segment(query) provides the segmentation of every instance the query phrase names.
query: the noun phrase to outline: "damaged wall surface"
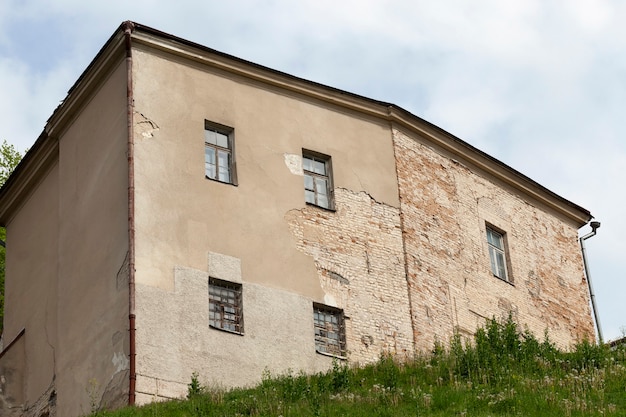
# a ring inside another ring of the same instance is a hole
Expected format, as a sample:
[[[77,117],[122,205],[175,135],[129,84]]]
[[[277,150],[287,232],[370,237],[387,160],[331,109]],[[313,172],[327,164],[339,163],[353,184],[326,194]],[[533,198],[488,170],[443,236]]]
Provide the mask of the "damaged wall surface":
[[[422,139],[394,130],[404,238],[407,252],[407,277],[414,309],[415,337],[418,349],[428,349],[437,340],[446,342],[457,329],[468,336],[487,319],[512,317],[522,326],[539,336],[548,329],[551,340],[566,348],[575,341],[593,337],[593,330],[577,236],[577,228],[527,201],[502,184],[495,183],[484,175],[460,163],[424,144]],[[506,232],[509,258],[509,282],[494,277],[490,267],[486,231],[488,224]]]

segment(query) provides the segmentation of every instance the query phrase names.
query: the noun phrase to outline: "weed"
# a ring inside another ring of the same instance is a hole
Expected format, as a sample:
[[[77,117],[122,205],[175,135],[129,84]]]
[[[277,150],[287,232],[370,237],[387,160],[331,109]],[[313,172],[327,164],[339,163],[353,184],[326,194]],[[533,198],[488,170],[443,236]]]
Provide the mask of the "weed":
[[[202,389],[201,385],[199,381],[199,375],[198,373],[194,371],[191,377],[191,381],[188,385],[188,391],[187,398],[190,399],[199,395],[202,393]]]

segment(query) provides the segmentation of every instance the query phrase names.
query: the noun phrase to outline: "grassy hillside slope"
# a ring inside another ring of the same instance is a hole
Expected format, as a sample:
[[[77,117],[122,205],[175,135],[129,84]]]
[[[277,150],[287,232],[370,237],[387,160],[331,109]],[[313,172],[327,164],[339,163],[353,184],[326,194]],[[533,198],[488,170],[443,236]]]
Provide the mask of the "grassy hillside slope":
[[[113,412],[94,412],[93,416],[113,417],[194,416],[273,416],[294,417],[317,416],[465,416],[469,417],[506,416],[544,417],[583,416],[626,416],[626,345],[615,349],[583,342],[566,352],[558,350],[548,339],[541,342],[531,335],[520,331],[512,320],[502,323],[492,321],[478,331],[470,344],[457,337],[451,341],[449,349],[437,344],[431,353],[406,360],[385,355],[375,364],[360,368],[347,366],[342,362],[335,362],[332,371],[316,375],[290,374],[274,376],[266,372],[260,385],[251,389],[224,390],[200,385],[197,376],[191,379],[188,400],[152,404],[138,408],[129,408]]]

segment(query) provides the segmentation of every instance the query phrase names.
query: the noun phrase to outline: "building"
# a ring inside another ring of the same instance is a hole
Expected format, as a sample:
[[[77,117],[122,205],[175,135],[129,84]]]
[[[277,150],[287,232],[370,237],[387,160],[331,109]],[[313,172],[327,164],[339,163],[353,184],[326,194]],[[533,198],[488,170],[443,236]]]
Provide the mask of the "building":
[[[6,308],[0,368],[3,414],[73,416],[90,411],[90,406],[113,407],[185,395],[192,372],[199,372],[200,381],[230,386],[256,383],[265,368],[276,374],[288,369],[315,372],[329,368],[335,356],[363,364],[377,359],[383,351],[402,356],[432,348],[434,341],[447,341],[455,331],[469,335],[487,318],[509,316],[541,337],[547,328],[553,341],[564,347],[594,334],[577,233],[592,217],[589,212],[441,129],[395,105],[362,97],[256,65],[138,24],[125,22],[116,30],[49,119],[40,137],[0,192],[0,223],[7,228]]]

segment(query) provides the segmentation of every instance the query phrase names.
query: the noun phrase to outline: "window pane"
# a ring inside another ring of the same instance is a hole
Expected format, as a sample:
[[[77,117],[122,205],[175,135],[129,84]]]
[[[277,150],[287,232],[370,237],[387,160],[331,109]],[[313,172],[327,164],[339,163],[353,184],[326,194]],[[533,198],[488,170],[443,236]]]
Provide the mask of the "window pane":
[[[325,163],[317,160],[314,160],[313,162],[314,172],[318,174],[324,175],[326,174]]]
[[[215,165],[215,149],[209,146],[205,146],[205,175],[211,179],[215,179],[216,168]]]
[[[506,279],[506,275],[505,264],[504,254],[498,252],[496,255],[496,261],[498,270],[496,271],[499,273],[495,274],[502,279]]]
[[[225,151],[219,150],[218,153],[219,178],[220,181],[226,182],[230,182],[229,153]]]
[[[216,132],[212,130],[205,130],[205,142],[211,144],[215,145],[217,143]]]
[[[307,157],[303,157],[302,163],[303,165],[303,170],[308,171],[313,171],[312,165],[312,161],[311,159]]]
[[[327,196],[323,195],[318,195],[317,198],[317,205],[321,206],[319,207],[329,208],[329,202]]]
[[[225,148],[229,148],[228,143],[228,136],[224,134],[218,132],[217,134],[216,132],[216,137],[217,141],[216,144],[221,147]]]
[[[205,161],[206,163],[215,164],[215,149],[212,147],[208,146],[206,147],[205,148]]]
[[[320,195],[327,195],[327,180],[323,178],[315,178],[315,191]]]
[[[305,190],[305,201],[312,204],[316,204],[315,198],[315,194],[313,191]]]
[[[497,272],[496,257],[495,250],[493,247],[489,247],[489,251],[491,268],[492,273],[497,276]]]
[[[314,190],[313,179],[310,175],[305,175],[304,178],[305,189],[313,191]]]
[[[205,165],[205,174],[208,178],[215,179],[216,177],[216,167],[214,164],[210,164],[208,163],[206,164]]]
[[[488,242],[499,249],[503,249],[502,240],[502,235],[495,231],[491,229],[487,229],[487,236]]]

